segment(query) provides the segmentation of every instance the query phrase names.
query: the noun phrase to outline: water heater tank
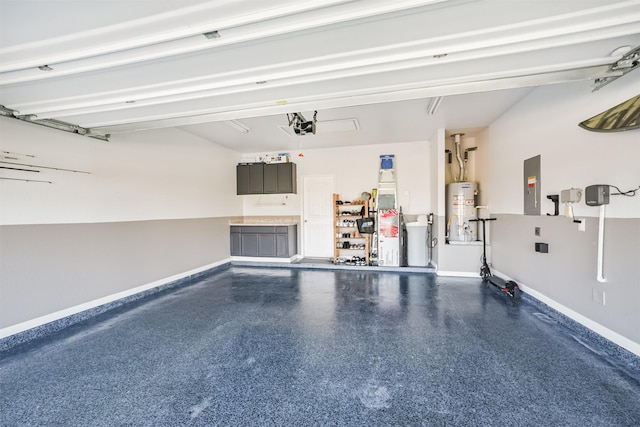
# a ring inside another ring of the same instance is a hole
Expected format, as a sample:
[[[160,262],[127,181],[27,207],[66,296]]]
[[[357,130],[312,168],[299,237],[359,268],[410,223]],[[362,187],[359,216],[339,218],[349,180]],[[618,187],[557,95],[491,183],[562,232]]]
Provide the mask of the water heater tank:
[[[470,222],[469,219],[477,219],[476,201],[477,191],[477,183],[473,182],[455,182],[447,185],[447,201],[446,206],[447,228],[446,233],[450,242],[463,242],[474,241],[478,239],[477,228],[477,222]]]

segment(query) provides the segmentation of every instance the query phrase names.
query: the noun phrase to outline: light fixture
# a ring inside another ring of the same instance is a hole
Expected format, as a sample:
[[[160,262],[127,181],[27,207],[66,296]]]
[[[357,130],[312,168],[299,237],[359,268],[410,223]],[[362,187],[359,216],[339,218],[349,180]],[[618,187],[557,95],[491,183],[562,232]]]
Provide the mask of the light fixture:
[[[250,130],[247,126],[235,120],[225,120],[224,123],[240,132],[244,133],[248,133]]]
[[[427,108],[427,114],[429,115],[435,115],[444,97],[440,96],[436,96],[438,97],[431,98],[431,100]]]

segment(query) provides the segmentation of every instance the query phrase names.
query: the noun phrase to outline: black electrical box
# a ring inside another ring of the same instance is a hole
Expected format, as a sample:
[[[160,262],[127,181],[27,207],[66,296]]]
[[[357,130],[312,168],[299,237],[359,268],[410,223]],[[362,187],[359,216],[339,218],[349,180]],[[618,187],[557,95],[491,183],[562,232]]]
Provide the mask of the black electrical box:
[[[548,253],[548,244],[546,243],[535,242],[535,251],[541,253]]]
[[[609,204],[609,195],[610,197],[609,185],[592,185],[585,188],[585,203],[590,206],[597,206]]]

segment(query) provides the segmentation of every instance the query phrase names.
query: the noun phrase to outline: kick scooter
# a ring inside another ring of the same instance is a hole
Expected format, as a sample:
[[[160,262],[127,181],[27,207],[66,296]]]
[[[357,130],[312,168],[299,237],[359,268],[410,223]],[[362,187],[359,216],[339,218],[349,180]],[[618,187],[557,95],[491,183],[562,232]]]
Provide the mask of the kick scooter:
[[[480,277],[481,277],[483,281],[492,284],[513,298],[519,288],[516,282],[510,280],[506,281],[499,277],[492,274],[486,258],[486,230],[485,225],[486,221],[492,221],[498,218],[479,218],[477,219],[471,219],[468,221],[477,222],[481,222],[482,224],[483,253],[481,259]]]

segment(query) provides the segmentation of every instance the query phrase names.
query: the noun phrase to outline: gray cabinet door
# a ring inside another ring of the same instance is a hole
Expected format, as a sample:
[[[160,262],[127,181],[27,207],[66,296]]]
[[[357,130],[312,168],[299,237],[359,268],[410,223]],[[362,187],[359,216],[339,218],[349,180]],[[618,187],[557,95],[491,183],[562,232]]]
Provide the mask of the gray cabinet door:
[[[246,165],[237,165],[237,195],[258,194],[263,194],[263,182],[264,164],[248,164]]]
[[[277,193],[297,193],[297,186],[296,167],[296,163],[282,163],[277,165]]]
[[[293,163],[279,163],[277,164],[264,164],[264,184],[263,189],[265,194],[297,193],[296,170],[296,165]]]
[[[297,232],[298,228],[297,225],[291,225],[289,226],[288,227],[288,235],[287,233],[288,241],[288,256],[293,256],[297,254],[298,252],[297,243],[298,239],[297,236]]]
[[[276,257],[276,235],[272,233],[270,234],[258,234],[258,256],[267,257]]]
[[[264,164],[263,185],[263,192],[266,194],[271,194],[278,193],[279,173],[279,164]]]
[[[237,195],[244,195],[249,194],[250,188],[250,165],[242,165],[238,164],[237,167]]]
[[[277,234],[276,237],[276,256],[279,257],[288,257],[289,255],[288,240],[288,235],[286,234]]]
[[[242,234],[238,231],[234,231],[234,228],[240,228],[238,227],[232,227],[230,238],[230,250],[232,256],[238,256],[242,255],[242,243],[241,238]]]
[[[258,249],[258,234],[248,234],[243,232],[241,236],[242,254],[244,256],[259,256]]]
[[[264,164],[251,164],[249,170],[250,174],[249,179],[249,188],[250,194],[263,194],[263,172]]]

